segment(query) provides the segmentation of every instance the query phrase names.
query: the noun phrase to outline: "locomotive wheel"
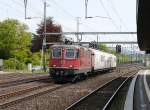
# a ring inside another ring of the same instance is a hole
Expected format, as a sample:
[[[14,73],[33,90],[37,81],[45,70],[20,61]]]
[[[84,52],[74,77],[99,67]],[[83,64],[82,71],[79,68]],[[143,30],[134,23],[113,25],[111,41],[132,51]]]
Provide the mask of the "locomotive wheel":
[[[81,77],[84,81],[87,77],[89,75],[86,73],[82,74],[81,73]]]
[[[79,75],[75,75],[72,79],[71,81],[72,83],[76,83],[79,78]]]

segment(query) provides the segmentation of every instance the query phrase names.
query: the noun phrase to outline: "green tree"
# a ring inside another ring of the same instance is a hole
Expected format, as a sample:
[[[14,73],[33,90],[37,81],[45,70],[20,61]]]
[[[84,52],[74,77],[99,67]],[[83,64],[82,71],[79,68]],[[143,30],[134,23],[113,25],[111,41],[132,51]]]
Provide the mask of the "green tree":
[[[6,19],[8,20],[1,21],[0,24],[0,58],[5,59],[9,59],[11,57],[15,56],[15,54],[21,50],[21,51],[25,51],[28,52],[30,48],[31,42],[31,33],[27,32],[28,26],[24,24],[19,22],[18,20],[12,19]]]
[[[42,35],[44,32],[44,21],[42,21],[39,25],[38,23],[37,35],[33,35],[32,46],[32,52],[38,52],[41,48],[42,50],[42,45],[44,36]],[[46,20],[46,32],[52,32],[57,33],[62,32],[62,30],[61,26],[55,23],[53,19],[54,18],[48,17]],[[55,42],[62,42],[62,36],[60,35],[47,35],[46,38],[46,42],[50,43]],[[48,45],[47,48],[49,48]]]
[[[102,44],[100,44],[99,49],[102,51],[106,52],[111,53],[111,51],[106,45]]]
[[[41,61],[40,63],[41,59],[41,52],[35,52],[33,53],[32,54],[32,58],[31,56],[32,61],[32,65],[37,66],[35,65],[40,65]]]

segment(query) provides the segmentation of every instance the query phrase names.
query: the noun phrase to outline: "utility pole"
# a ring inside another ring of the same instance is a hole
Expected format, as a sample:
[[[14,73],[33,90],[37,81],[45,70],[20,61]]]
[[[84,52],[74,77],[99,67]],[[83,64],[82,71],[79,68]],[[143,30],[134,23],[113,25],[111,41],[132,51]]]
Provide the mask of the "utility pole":
[[[45,73],[46,71],[46,0],[44,2],[44,32],[43,45],[43,51],[42,49],[43,53],[43,69]]]
[[[85,18],[87,18],[87,12],[88,0],[85,0]]]
[[[24,0],[25,12],[25,20],[27,17],[27,0]]]
[[[46,0],[44,0],[44,17],[43,18],[44,20],[43,44],[42,45],[41,65],[43,65],[43,70],[44,70],[44,72],[46,72],[46,25],[47,23],[46,23],[46,7],[47,7],[47,3],[46,3]],[[27,0],[24,0],[24,6],[25,6],[25,19],[39,18],[39,17],[27,17]],[[41,18],[41,17],[40,17]]]
[[[98,38],[99,37],[97,33],[97,49],[99,49]]]

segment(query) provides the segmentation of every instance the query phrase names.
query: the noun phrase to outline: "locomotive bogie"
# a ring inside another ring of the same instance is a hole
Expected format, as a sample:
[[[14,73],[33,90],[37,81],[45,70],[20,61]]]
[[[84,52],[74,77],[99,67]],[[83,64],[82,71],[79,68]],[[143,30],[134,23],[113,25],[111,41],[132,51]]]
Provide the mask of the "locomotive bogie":
[[[81,73],[83,77],[84,75],[86,77],[88,74],[87,73],[92,70],[88,69],[73,69],[69,68],[71,69],[67,69],[57,68],[58,69],[54,68],[53,69],[51,68],[49,72],[51,73],[49,73],[52,78],[56,81],[72,81],[76,75],[79,80],[80,78]]]

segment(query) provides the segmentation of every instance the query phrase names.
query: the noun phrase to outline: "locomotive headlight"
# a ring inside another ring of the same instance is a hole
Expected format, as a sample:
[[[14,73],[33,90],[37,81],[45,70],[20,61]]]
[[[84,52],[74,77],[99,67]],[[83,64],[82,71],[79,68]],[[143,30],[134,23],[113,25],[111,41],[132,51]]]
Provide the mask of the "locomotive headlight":
[[[68,67],[72,68],[74,66],[71,65]]]
[[[53,65],[53,67],[56,67],[56,65]]]

